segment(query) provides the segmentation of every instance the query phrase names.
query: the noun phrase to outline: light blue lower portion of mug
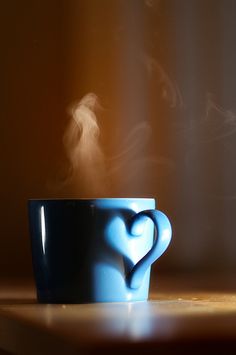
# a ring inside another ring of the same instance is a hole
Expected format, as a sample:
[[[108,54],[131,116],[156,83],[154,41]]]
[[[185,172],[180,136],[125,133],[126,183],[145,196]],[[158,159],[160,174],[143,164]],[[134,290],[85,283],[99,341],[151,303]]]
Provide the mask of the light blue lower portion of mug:
[[[102,302],[123,302],[132,301],[130,302],[139,301],[144,301],[148,299],[149,290],[150,272],[150,268],[146,271],[141,287],[135,290],[131,289],[127,284],[125,279],[125,275],[122,275],[118,270],[106,265],[101,263],[96,265],[94,272],[95,286],[95,299]]]

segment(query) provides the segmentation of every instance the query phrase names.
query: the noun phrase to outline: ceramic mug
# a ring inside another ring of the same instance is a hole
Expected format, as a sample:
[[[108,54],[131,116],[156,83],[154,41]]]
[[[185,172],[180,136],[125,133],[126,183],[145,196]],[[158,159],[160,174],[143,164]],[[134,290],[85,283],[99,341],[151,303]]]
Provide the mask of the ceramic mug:
[[[108,302],[142,301],[148,298],[151,263],[160,257],[167,248],[171,239],[171,225],[166,215],[155,209],[155,200],[151,198],[100,198],[96,199],[67,199],[29,200],[29,216],[33,266],[37,290],[38,301],[42,303],[75,303]]]

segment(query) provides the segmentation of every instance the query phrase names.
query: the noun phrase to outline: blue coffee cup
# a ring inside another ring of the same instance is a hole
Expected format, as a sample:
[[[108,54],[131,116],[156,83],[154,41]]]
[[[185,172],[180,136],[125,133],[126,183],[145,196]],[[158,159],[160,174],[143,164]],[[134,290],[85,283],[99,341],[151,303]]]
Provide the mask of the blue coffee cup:
[[[166,215],[155,209],[155,200],[151,198],[101,198],[96,199],[77,199],[29,200],[29,217],[33,266],[36,284],[38,301],[42,303],[78,303],[111,302],[143,301],[148,299],[151,264],[161,256],[167,248],[171,239],[171,225]]]

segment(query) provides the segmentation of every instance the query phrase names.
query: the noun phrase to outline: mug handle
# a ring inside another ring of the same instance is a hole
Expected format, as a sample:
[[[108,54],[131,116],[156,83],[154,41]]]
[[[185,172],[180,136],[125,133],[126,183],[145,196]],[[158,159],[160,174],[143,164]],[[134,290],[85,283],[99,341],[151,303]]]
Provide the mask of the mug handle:
[[[134,265],[132,269],[127,276],[127,280],[128,286],[132,289],[137,289],[141,286],[145,273],[151,264],[156,260],[164,253],[168,246],[171,240],[172,231],[171,226],[169,220],[165,214],[158,210],[144,210],[134,215],[131,220],[130,229],[130,233],[135,236],[140,235],[140,224],[144,218],[149,218],[153,221],[156,232],[155,234],[156,236],[152,247],[146,255]]]

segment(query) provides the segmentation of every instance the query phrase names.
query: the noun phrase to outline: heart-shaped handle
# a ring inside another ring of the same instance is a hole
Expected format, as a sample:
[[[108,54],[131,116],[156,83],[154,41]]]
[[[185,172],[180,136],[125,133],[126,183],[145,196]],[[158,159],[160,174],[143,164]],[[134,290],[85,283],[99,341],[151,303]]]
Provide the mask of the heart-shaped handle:
[[[142,230],[142,225],[143,219],[148,217],[153,221],[156,231],[155,235],[156,235],[152,248],[149,251],[142,259],[137,262],[127,276],[127,283],[129,287],[133,289],[137,289],[141,286],[145,273],[152,263],[158,259],[165,251],[170,243],[172,232],[171,225],[166,215],[160,211],[156,210],[145,210],[138,213],[132,217],[131,224],[131,234],[136,235],[140,235],[139,231]]]

